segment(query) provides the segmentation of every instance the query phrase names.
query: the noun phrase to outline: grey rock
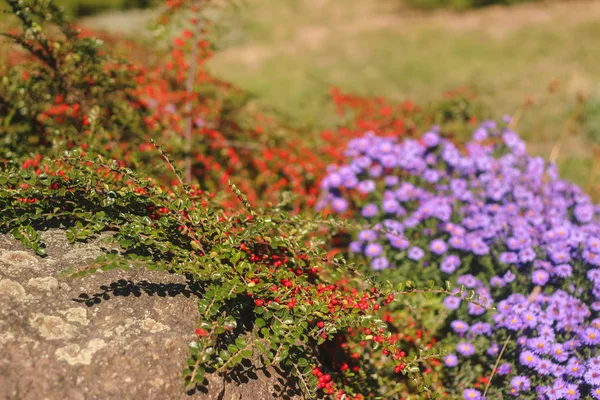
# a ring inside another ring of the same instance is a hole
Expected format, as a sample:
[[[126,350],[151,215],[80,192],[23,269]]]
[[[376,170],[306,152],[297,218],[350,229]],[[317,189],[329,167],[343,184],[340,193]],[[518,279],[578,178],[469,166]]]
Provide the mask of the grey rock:
[[[185,368],[189,345],[196,337],[194,332],[200,318],[197,308],[198,291],[182,276],[137,268],[128,272],[112,271],[76,279],[62,277],[61,272],[68,267],[82,267],[88,265],[102,250],[99,241],[74,245],[68,243],[63,231],[55,229],[42,232],[42,239],[46,246],[47,257],[37,257],[10,236],[0,234],[0,399],[31,400],[47,399],[101,400],[154,399],[160,400],[181,399],[201,399],[220,400],[243,399],[254,400],[284,398],[302,398],[287,387],[297,388],[292,380],[282,371],[262,367],[258,358],[250,368],[251,372],[236,380],[231,377],[209,376],[207,390],[188,394],[184,387],[181,371]]]

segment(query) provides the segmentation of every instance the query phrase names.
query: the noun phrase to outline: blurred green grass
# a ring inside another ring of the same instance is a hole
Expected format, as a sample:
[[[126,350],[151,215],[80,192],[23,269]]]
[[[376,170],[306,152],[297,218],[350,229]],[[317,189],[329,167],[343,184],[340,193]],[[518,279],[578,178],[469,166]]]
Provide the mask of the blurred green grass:
[[[328,123],[327,88],[334,85],[348,91],[391,98],[400,101],[407,99],[423,104],[440,99],[443,92],[465,86],[473,89],[494,118],[515,113],[523,103],[531,104],[524,108],[516,128],[527,141],[532,153],[547,157],[566,126],[572,125],[572,115],[578,107],[577,97],[590,92],[600,81],[600,67],[597,56],[597,39],[600,35],[600,6],[598,2],[541,3],[510,7],[496,7],[464,13],[444,12],[424,13],[384,0],[373,2],[345,2],[337,0],[254,0],[235,16],[238,42],[217,53],[209,65],[216,74],[250,90],[289,118],[319,129]],[[581,184],[586,183],[592,169],[593,143],[587,135],[570,135],[560,149],[558,162],[562,175]],[[555,89],[551,94],[548,88],[555,81]]]

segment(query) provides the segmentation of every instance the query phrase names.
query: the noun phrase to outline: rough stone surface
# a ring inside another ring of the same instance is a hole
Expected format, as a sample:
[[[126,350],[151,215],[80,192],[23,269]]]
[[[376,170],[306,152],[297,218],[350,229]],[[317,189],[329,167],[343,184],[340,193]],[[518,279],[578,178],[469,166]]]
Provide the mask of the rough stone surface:
[[[57,279],[53,277],[45,277],[41,278],[32,278],[28,281],[27,286],[32,289],[42,292],[51,292],[57,290],[59,287],[59,283]]]
[[[194,331],[199,319],[196,300],[200,293],[195,285],[182,276],[139,269],[128,272],[114,271],[99,273],[78,279],[64,278],[61,273],[67,268],[87,265],[103,251],[97,242],[72,245],[68,243],[62,230],[52,229],[41,233],[48,257],[38,258],[10,236],[0,234],[0,400],[9,399],[74,399],[206,399],[210,400],[300,398],[295,385],[283,372],[261,367],[259,362],[226,377],[210,376],[207,388],[193,393],[185,392],[181,373],[188,355],[188,345],[196,339]]]

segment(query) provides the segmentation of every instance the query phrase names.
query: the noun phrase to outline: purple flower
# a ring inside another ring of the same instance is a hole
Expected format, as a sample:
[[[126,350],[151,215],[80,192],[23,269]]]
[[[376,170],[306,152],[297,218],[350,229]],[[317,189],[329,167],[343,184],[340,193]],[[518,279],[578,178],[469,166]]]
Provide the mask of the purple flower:
[[[398,184],[400,180],[399,177],[398,177],[394,175],[389,175],[384,178],[384,182],[386,186],[394,186]]]
[[[344,212],[348,207],[348,203],[345,199],[341,198],[336,198],[332,200],[331,205],[334,211],[340,213]]]
[[[600,386],[600,369],[598,368],[591,368],[587,370],[583,376],[587,384],[593,386]]]
[[[364,206],[361,213],[363,217],[367,218],[371,218],[376,216],[377,215],[379,210],[376,204],[366,204],[368,205]]]
[[[390,214],[394,214],[398,212],[401,208],[400,204],[394,199],[387,199],[383,201],[382,205],[382,209],[385,213]]]
[[[440,255],[446,252],[448,248],[447,244],[442,240],[440,239],[436,239],[431,242],[429,247],[432,252],[438,255]]]
[[[505,286],[506,285],[503,279],[497,276],[495,276],[490,279],[490,286],[492,287],[496,287],[500,288]]]
[[[423,137],[423,143],[428,147],[434,147],[438,145],[440,140],[438,134],[434,132],[427,132]]]
[[[462,342],[457,345],[457,352],[462,355],[466,357],[468,357],[474,354],[475,352],[475,348],[473,344],[468,342]]]
[[[412,260],[417,261],[421,259],[424,255],[424,251],[420,248],[415,246],[413,247],[411,247],[408,251],[408,258]]]
[[[512,252],[503,252],[500,256],[499,258],[500,262],[507,264],[512,264],[517,262],[518,261],[518,257],[516,253]]]
[[[535,251],[530,247],[525,248],[519,252],[519,260],[524,263],[532,262],[535,259],[536,255]]]
[[[510,270],[506,272],[503,278],[504,282],[509,283],[513,282],[515,279],[516,277]]]
[[[398,249],[403,250],[409,247],[410,246],[410,242],[405,238],[399,235],[393,235],[389,234],[385,236],[388,238],[388,239],[392,247]]]
[[[452,353],[447,355],[443,358],[443,359],[445,366],[450,367],[456,367],[458,364],[458,359],[456,355]]]
[[[497,355],[499,353],[500,349],[497,343],[493,342],[495,343],[492,343],[486,352],[487,355],[492,356],[492,357]]]
[[[452,310],[458,309],[460,305],[462,300],[458,297],[454,296],[449,296],[444,299],[443,303],[446,308]]]
[[[478,322],[477,322],[471,326],[470,333],[474,335],[491,335],[492,331],[491,325],[489,323],[480,321]]]
[[[543,286],[547,283],[549,279],[549,275],[546,271],[539,269],[532,272],[532,282],[537,285]]]
[[[571,276],[572,272],[572,268],[570,265],[566,264],[556,265],[552,270],[552,273],[557,276],[563,278],[567,278]]]
[[[390,264],[389,263],[388,259],[385,257],[377,257],[371,261],[371,265],[372,269],[378,271],[378,270],[382,270],[388,268]]]
[[[378,236],[376,232],[375,231],[370,229],[365,229],[367,230],[361,230],[358,234],[358,238],[360,241],[371,242],[376,240]]]
[[[458,256],[454,255],[449,255],[444,258],[440,265],[440,270],[443,272],[447,274],[451,274],[455,272],[456,270],[460,265],[460,259]]]
[[[486,140],[488,136],[488,133],[486,129],[484,128],[478,128],[473,134],[473,140],[479,142]]]
[[[363,243],[360,241],[354,241],[349,244],[349,250],[354,253],[361,253],[362,251]]]
[[[480,391],[473,389],[464,389],[463,396],[464,400],[482,400],[482,396]]]
[[[523,391],[526,391],[530,389],[531,385],[529,378],[525,376],[516,376],[511,379],[510,384],[511,388],[515,388],[517,392]]]
[[[382,246],[376,243],[372,243],[368,245],[367,245],[365,249],[365,254],[369,257],[373,257],[371,258],[377,257],[383,253],[383,249]]]
[[[528,367],[532,367],[536,365],[539,360],[539,357],[532,352],[533,351],[526,350],[520,353],[519,360],[521,364]]]
[[[454,320],[456,321],[452,321],[451,326],[453,330],[457,333],[462,334],[466,333],[469,329],[469,325],[465,322],[460,320]]]
[[[498,375],[503,376],[510,374],[512,370],[512,368],[511,364],[507,363],[503,363],[498,367],[497,372]]]
[[[366,194],[374,191],[376,187],[376,186],[375,182],[371,180],[361,181],[357,186],[357,190],[361,193]]]
[[[592,205],[590,204],[578,204],[574,209],[574,214],[578,221],[582,223],[586,223],[591,221],[594,215],[594,209]]]

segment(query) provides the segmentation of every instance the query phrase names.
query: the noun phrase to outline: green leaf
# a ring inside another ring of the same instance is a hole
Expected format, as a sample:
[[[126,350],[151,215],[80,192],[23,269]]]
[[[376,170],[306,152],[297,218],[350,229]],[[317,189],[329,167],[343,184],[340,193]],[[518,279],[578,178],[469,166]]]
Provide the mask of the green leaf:
[[[308,366],[308,361],[304,358],[300,358],[297,363],[298,366],[300,367],[304,367]]]

